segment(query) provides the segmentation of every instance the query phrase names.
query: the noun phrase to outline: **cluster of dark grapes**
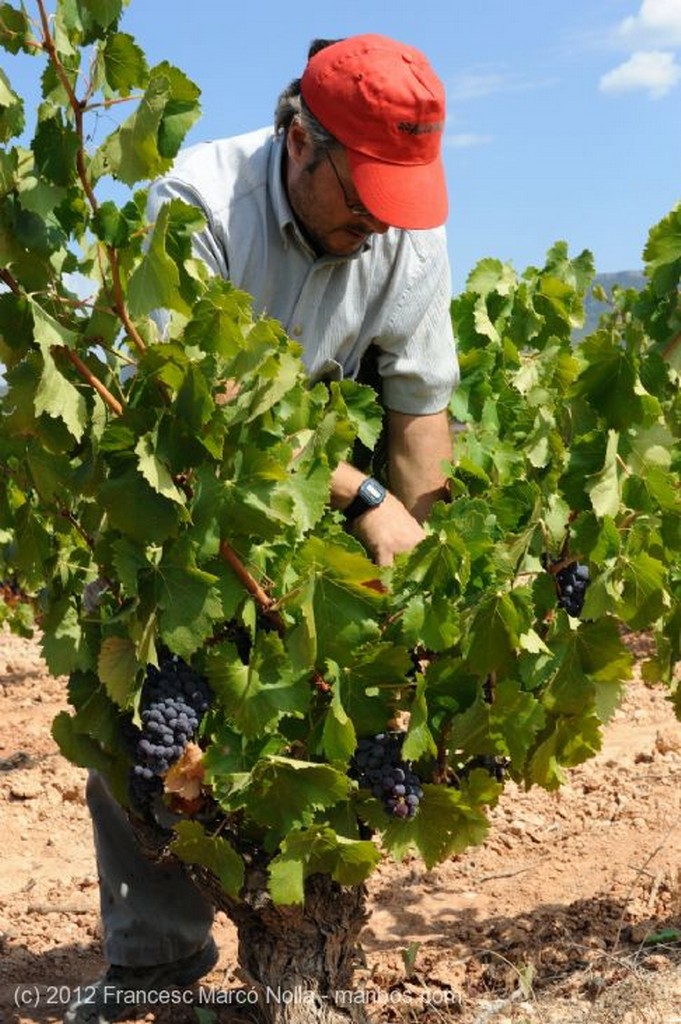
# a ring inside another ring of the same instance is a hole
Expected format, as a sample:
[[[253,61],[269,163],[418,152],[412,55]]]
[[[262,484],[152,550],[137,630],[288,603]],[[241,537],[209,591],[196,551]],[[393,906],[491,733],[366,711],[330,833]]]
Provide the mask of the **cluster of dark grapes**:
[[[387,812],[395,817],[404,819],[414,817],[418,809],[423,793],[419,779],[408,762],[403,761],[401,752],[404,733],[396,732],[388,732],[360,739],[350,763],[349,775],[363,787],[369,789],[375,797],[379,798]]]
[[[210,706],[211,694],[207,681],[176,655],[164,651],[159,660],[159,667],[148,666],[141,699],[141,729],[134,729],[133,762],[130,777],[130,795],[133,806],[141,810],[149,808],[163,788],[162,779],[172,764],[180,758],[188,742],[194,738],[202,718]]]
[[[555,575],[558,606],[566,611],[570,616],[579,617],[583,608],[585,597],[585,593],[590,581],[589,570],[588,566],[575,561],[560,569]]]

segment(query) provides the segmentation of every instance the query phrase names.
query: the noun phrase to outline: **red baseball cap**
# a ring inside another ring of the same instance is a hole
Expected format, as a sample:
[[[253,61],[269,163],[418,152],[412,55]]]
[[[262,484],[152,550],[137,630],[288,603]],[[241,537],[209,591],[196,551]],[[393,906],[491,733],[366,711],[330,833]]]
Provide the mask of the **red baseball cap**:
[[[346,38],[319,51],[308,61],[301,80],[301,94],[313,115],[346,149],[352,179],[362,203],[378,219],[393,226],[410,229],[425,229],[439,226],[446,220],[448,209],[446,182],[441,155],[441,143],[445,120],[445,89],[423,53],[416,49],[381,35],[365,34]]]

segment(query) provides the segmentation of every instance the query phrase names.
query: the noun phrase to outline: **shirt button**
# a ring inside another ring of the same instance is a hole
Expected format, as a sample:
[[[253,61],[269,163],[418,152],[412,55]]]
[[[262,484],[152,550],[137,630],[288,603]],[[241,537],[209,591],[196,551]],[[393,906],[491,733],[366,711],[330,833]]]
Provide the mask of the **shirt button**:
[[[292,328],[292,332],[295,337],[299,337],[303,334],[303,329],[302,325],[298,324]]]

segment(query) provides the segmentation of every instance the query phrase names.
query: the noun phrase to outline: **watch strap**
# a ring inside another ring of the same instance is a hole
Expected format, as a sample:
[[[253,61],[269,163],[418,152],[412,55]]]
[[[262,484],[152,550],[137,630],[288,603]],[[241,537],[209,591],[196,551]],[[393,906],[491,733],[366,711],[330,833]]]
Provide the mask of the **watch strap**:
[[[350,503],[343,511],[346,521],[351,522],[367,511],[380,505],[386,496],[386,488],[372,477],[368,477],[360,486],[356,495]]]

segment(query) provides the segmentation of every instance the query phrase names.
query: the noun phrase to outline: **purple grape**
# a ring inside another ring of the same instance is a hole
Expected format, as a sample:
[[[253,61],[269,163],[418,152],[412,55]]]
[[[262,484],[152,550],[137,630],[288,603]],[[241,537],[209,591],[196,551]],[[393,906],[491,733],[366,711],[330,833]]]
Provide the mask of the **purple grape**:
[[[369,738],[360,738],[350,764],[349,773],[361,786],[370,790],[374,796],[381,800],[386,811],[393,816],[402,819],[414,816],[417,812],[423,793],[418,776],[413,772],[409,763],[403,761],[401,751],[404,733],[388,732]]]

